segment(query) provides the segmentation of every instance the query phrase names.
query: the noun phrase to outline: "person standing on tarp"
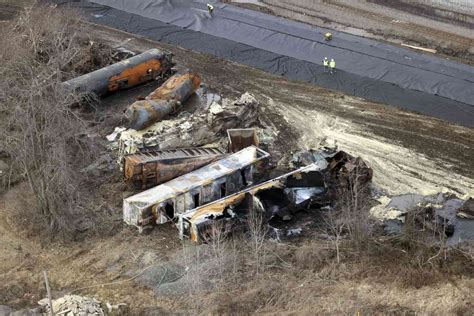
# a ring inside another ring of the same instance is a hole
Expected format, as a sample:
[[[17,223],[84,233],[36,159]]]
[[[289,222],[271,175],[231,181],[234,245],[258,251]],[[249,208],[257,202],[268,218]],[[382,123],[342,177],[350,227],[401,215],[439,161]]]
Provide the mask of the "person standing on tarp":
[[[324,57],[323,63],[324,69],[324,71],[325,73],[329,71],[329,61],[327,57]]]
[[[207,5],[207,9],[208,9],[210,15],[212,15],[214,9],[213,5],[212,5],[208,3]]]
[[[330,64],[329,62],[329,66],[330,72],[331,74],[335,72],[335,70],[336,64],[334,59],[331,59]]]

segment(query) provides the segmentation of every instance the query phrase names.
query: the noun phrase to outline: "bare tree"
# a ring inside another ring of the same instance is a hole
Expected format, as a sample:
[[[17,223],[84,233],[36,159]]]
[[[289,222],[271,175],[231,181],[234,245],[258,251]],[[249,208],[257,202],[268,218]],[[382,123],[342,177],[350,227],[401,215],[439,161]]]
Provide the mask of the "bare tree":
[[[341,260],[340,248],[340,244],[344,234],[346,230],[346,226],[348,223],[342,215],[336,210],[330,210],[324,218],[325,223],[326,231],[330,236],[335,248],[336,252],[336,260],[339,265]]]
[[[260,201],[257,197],[253,197],[253,206],[249,211],[246,221],[248,226],[249,232],[251,249],[253,254],[256,274],[263,272],[264,268],[263,261],[265,257],[265,244],[264,244],[267,232],[267,226],[265,225],[264,208]]]
[[[358,250],[367,242],[371,234],[371,226],[369,220],[369,207],[368,203],[369,189],[367,179],[366,169],[362,167],[357,158],[351,170],[346,170],[339,180],[337,194],[337,200],[333,209],[328,212],[325,217],[326,231],[332,238],[336,251],[336,259],[339,264],[341,257],[340,246],[341,242],[344,237],[351,241]]]
[[[418,251],[415,255],[420,266],[428,264],[432,264],[438,260],[447,260],[448,251],[446,230],[448,225],[448,220],[444,215],[441,222],[435,209],[425,202],[409,208],[405,216],[404,227],[400,238],[404,246],[414,252]],[[436,248],[432,245],[437,245],[437,252],[431,255],[432,250]]]
[[[220,278],[223,278],[227,263],[228,247],[226,239],[225,225],[223,221],[215,220],[217,221],[213,221],[209,230],[208,234],[205,235],[205,242],[211,247],[212,251]]]
[[[347,176],[347,181],[346,185],[341,185],[338,196],[337,207],[341,213],[342,217],[346,218],[346,226],[349,237],[356,245],[359,248],[366,243],[371,234],[371,227],[369,219],[369,185],[366,179],[366,171],[358,161],[361,158],[356,158],[356,162],[354,163],[354,167]]]
[[[61,86],[61,81],[74,67],[83,52],[77,42],[74,30],[81,22],[76,17],[48,6],[32,6],[21,13],[15,23],[1,34],[0,41],[2,60],[0,67],[0,103],[4,119],[0,127],[0,145],[15,161],[22,169],[36,201],[37,210],[51,229],[69,230],[73,212],[78,200],[78,191],[80,180],[79,165],[87,150],[78,136],[84,128],[84,123],[71,108],[71,105],[79,101],[81,97],[77,94],[64,91]]]

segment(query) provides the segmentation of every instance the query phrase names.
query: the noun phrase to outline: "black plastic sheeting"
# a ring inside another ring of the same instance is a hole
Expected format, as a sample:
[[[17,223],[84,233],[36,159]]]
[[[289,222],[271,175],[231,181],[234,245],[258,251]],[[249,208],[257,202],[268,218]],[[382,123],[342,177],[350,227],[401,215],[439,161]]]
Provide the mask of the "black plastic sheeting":
[[[55,1],[83,8],[92,22],[106,25],[155,40],[177,45],[231,60],[284,76],[290,79],[311,82],[317,85],[341,91],[353,95],[419,112],[470,127],[474,127],[474,67],[415,52],[361,37],[333,31],[333,41],[325,42],[322,35],[328,30],[216,2],[212,17],[208,14],[205,1],[175,0],[96,0],[88,1]],[[331,75],[323,72],[322,60],[325,56],[336,59],[337,71]]]

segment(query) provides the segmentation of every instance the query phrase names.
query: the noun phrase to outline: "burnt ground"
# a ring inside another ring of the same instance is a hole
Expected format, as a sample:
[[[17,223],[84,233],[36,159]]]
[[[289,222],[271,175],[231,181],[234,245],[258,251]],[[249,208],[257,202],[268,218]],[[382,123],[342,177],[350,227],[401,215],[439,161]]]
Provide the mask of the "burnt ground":
[[[299,82],[291,82],[283,78],[241,65],[173,46],[142,39],[126,33],[91,24],[88,32],[93,40],[113,46],[120,45],[132,50],[141,51],[155,47],[173,52],[178,66],[190,68],[200,73],[208,90],[226,97],[236,97],[248,90],[261,101],[261,125],[275,132],[276,143],[271,153],[287,158],[292,151],[335,142],[339,147],[364,158],[374,170],[375,185],[393,194],[413,192],[426,194],[446,190],[463,196],[474,195],[474,134],[473,130],[428,117]],[[133,279],[155,263],[175,260],[186,246],[178,240],[175,228],[165,224],[144,237],[121,222],[121,199],[130,194],[129,188],[121,182],[120,174],[107,175],[102,186],[89,188],[97,206],[96,225],[100,226],[99,233],[84,236],[74,242],[44,241],[28,234],[10,222],[4,214],[11,210],[12,192],[26,190],[22,183],[0,197],[0,257],[0,303],[19,308],[33,305],[45,295],[41,272],[45,269],[49,272],[54,297],[73,291],[116,303],[124,302],[130,305],[132,314],[179,312],[194,313],[181,303],[187,292],[175,296],[154,291]],[[226,288],[202,292],[199,298],[204,304],[222,306],[222,310],[209,308],[207,312],[224,313],[229,311],[278,313],[293,312],[311,314],[316,310],[327,313],[348,313],[365,312],[371,314],[468,313],[474,287],[473,279],[468,266],[456,268],[469,273],[464,277],[450,277],[421,270],[410,270],[389,262],[373,262],[348,263],[337,267],[321,259],[320,253],[329,247],[326,242],[309,245],[306,239],[296,244],[275,245],[274,251],[282,257],[277,262],[290,262],[294,266],[284,274],[280,272],[270,273],[267,279],[246,283],[229,293]],[[122,112],[132,101],[156,88],[156,82],[105,98],[96,110],[85,113],[91,120],[91,132],[98,133],[100,144],[105,145],[104,137],[119,124]],[[322,266],[299,275],[297,269],[304,266],[311,262]],[[300,255],[307,250],[311,255]],[[348,258],[353,251],[347,249]]]

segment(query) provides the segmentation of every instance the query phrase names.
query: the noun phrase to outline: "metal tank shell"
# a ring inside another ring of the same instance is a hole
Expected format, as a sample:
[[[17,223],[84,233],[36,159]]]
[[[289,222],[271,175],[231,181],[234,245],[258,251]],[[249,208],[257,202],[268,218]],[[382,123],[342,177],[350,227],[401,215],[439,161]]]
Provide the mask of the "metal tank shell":
[[[173,54],[156,49],[150,49],[150,50],[130,58],[95,71],[72,79],[61,83],[65,89],[83,92],[92,92],[99,96],[103,96],[116,91],[130,88],[149,81],[159,78],[163,78],[169,74],[173,65],[172,58]]]
[[[136,101],[126,110],[125,117],[129,124],[129,127],[136,130],[140,130],[148,127],[154,123],[162,120],[169,114],[179,111],[183,103],[199,88],[201,80],[198,74],[191,71],[188,70],[178,73],[169,78],[164,84],[154,91],[143,100]]]

